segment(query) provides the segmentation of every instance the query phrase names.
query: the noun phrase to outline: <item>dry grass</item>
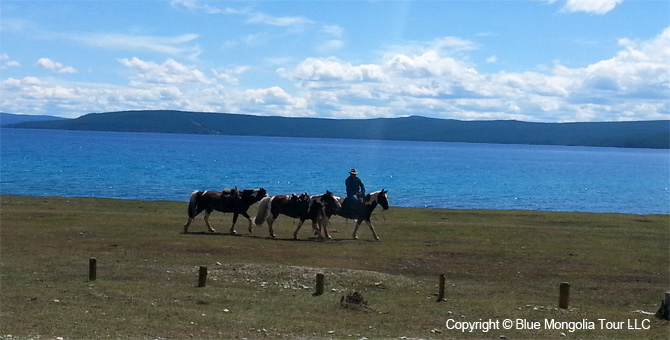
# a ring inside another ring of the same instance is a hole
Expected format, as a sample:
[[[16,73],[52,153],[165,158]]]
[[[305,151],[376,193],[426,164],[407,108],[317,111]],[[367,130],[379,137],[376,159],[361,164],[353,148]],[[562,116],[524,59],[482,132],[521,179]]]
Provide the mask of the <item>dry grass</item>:
[[[365,226],[360,229],[358,242],[350,239],[353,223],[336,218],[332,226],[334,240],[325,241],[312,238],[308,227],[301,229],[301,241],[290,241],[296,222],[282,215],[274,228],[280,239],[268,239],[266,226],[248,236],[245,222],[237,227],[242,236],[206,233],[203,220],[196,219],[189,234],[181,234],[186,217],[186,203],[95,199],[1,196],[0,217],[0,337],[88,339],[96,338],[171,339],[285,338],[290,339],[339,338],[343,339],[456,338],[520,339],[607,338],[619,339],[666,338],[670,331],[669,323],[633,311],[642,310],[655,312],[670,284],[670,216],[653,216],[515,211],[467,211],[436,209],[410,209],[393,207],[374,221],[382,241],[376,243]],[[471,321],[511,319],[573,321],[605,319],[620,322],[649,320],[649,330],[591,330],[497,330],[467,333],[445,329],[446,320]],[[557,309],[559,283],[571,282],[571,306],[568,310]],[[357,290],[368,303],[365,308],[343,308],[339,299]],[[228,231],[232,215],[213,214],[210,220],[218,231]],[[447,302],[436,302],[438,276],[443,272],[447,278]],[[326,274],[326,294],[313,297],[315,273]],[[98,259],[98,280],[88,282],[88,258]],[[197,288],[198,266],[209,266],[207,287]]]

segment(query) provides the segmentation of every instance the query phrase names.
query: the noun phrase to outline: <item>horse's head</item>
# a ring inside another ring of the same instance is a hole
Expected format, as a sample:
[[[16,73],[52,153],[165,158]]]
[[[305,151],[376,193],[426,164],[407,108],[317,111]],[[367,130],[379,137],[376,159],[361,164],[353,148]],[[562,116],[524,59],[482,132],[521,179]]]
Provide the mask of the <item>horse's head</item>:
[[[268,196],[266,189],[262,188],[260,188],[256,190],[258,191],[257,198],[258,196],[260,200],[261,199]]]
[[[386,195],[388,191],[385,191],[383,188],[377,195],[377,203],[382,206],[383,210],[388,210],[389,208],[389,204],[388,200],[387,195]]]
[[[331,192],[328,189],[324,195],[322,195],[322,199],[324,203],[325,208],[328,210],[333,210],[333,211],[342,209],[341,208],[341,204],[337,197]]]
[[[267,197],[267,191],[263,188],[259,188],[261,189],[246,189],[242,191],[242,198],[244,201],[253,203],[259,201],[265,197]]]

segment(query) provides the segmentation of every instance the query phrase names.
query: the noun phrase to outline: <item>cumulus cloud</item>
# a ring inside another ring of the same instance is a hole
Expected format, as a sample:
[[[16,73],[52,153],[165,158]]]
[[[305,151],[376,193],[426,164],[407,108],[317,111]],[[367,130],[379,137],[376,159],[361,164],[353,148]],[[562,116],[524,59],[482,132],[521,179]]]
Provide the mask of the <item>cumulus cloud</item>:
[[[293,96],[288,93],[278,86],[274,86],[269,88],[244,90],[240,92],[235,96],[239,97],[234,101],[234,105],[244,112],[247,113],[269,115],[294,116],[304,116],[314,114],[307,110],[307,100],[304,98]]]
[[[412,114],[428,115],[438,117],[468,119],[519,119],[535,121],[569,121],[651,119],[668,119],[670,91],[670,27],[654,38],[646,41],[620,40],[621,50],[610,59],[599,61],[582,68],[570,68],[559,64],[547,73],[534,72],[481,74],[475,67],[444,52],[444,46],[455,46],[446,39],[443,44],[416,44],[418,53],[387,53],[379,63],[355,65],[335,58],[307,58],[291,69],[282,68],[277,70],[278,74],[294,81],[305,90],[312,110],[331,116],[360,117],[361,112],[393,116]],[[360,110],[352,110],[356,107],[365,108]],[[462,47],[469,44],[455,44]],[[426,49],[432,45],[437,48]]]
[[[124,58],[118,60],[121,64],[134,70],[137,72],[136,79],[145,82],[167,84],[211,84],[215,82],[194,66],[184,65],[170,58],[162,64],[148,61],[144,61],[138,58],[134,57],[130,59]]]
[[[301,62],[292,70],[288,70],[281,68],[277,70],[278,74],[282,75],[289,78],[303,82],[322,81],[368,82],[381,80],[384,76],[380,65],[358,65],[356,66],[333,57],[327,58],[309,58]]]
[[[94,112],[130,109],[160,108],[267,115],[352,118],[389,117],[412,115],[459,119],[511,119],[554,122],[670,119],[670,31],[670,26],[653,38],[645,40],[619,39],[619,50],[610,57],[578,68],[557,64],[552,68],[533,72],[508,72],[486,73],[470,62],[466,52],[475,45],[456,39],[436,39],[393,51],[389,49],[372,63],[356,63],[336,57],[310,58],[292,62],[284,61],[284,67],[275,70],[281,79],[274,85],[240,89],[227,85],[239,85],[252,69],[248,66],[212,69],[207,74],[194,65],[187,65],[172,59],[159,63],[134,57],[117,60],[130,71],[130,86],[119,86],[60,82],[51,78],[26,77],[5,79],[0,84],[0,109],[9,112],[40,113],[73,112],[73,115]],[[56,62],[44,60],[42,67],[56,67]],[[6,56],[0,55],[0,61],[10,59]]]
[[[78,72],[71,66],[66,66],[58,62],[56,62],[48,58],[41,58],[37,60],[36,65],[38,67],[46,69],[53,71],[57,73],[66,74],[74,73]]]

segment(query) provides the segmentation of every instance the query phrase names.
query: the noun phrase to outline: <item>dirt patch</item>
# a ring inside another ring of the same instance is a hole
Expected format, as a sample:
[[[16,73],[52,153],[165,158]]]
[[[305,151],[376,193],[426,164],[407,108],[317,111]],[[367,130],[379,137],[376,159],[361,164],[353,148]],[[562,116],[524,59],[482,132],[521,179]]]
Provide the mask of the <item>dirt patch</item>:
[[[346,309],[350,309],[367,311],[369,312],[374,310],[368,305],[368,302],[364,298],[359,292],[354,292],[340,298],[340,307]]]

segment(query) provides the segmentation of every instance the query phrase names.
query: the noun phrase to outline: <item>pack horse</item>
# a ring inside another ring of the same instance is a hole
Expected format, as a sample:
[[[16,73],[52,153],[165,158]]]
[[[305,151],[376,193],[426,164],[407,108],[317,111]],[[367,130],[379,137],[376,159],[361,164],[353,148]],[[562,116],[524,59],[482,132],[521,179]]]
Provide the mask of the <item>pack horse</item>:
[[[235,187],[231,189],[224,189],[221,191],[208,190],[204,191],[194,191],[191,196],[188,207],[188,220],[184,226],[184,233],[188,233],[188,229],[195,217],[203,211],[205,211],[204,220],[210,232],[215,232],[215,229],[210,226],[209,217],[212,211],[229,212],[233,213],[233,222],[229,232],[236,235],[235,225],[239,215],[245,216],[249,223],[249,230],[251,233],[252,227],[252,221],[247,212],[250,206],[268,196],[265,188],[240,190]]]
[[[260,226],[267,221],[269,228],[270,237],[276,237],[272,226],[280,214],[299,219],[298,225],[294,233],[294,239],[297,239],[298,232],[306,220],[311,220],[313,229],[318,231],[318,220],[325,214],[325,210],[339,210],[341,207],[339,202],[330,191],[326,191],[323,195],[310,196],[305,193],[298,195],[277,195],[265,198],[261,200],[255,220],[255,225]]]

